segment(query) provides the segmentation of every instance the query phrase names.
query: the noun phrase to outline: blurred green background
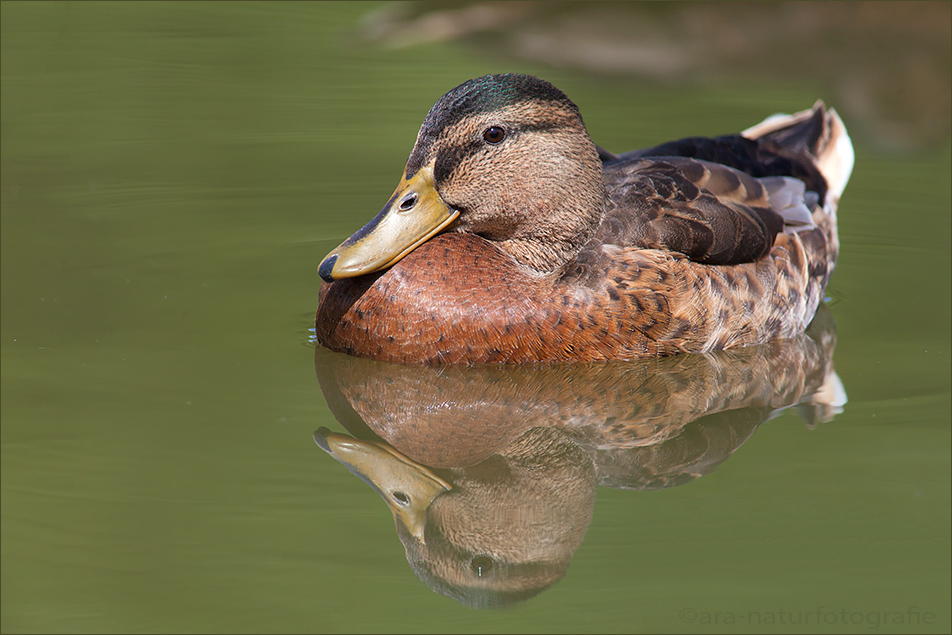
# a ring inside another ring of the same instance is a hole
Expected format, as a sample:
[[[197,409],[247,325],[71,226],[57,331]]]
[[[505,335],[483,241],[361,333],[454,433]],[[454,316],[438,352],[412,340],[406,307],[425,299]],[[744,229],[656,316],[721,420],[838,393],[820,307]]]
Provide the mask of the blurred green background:
[[[2,396],[2,574],[2,632],[682,632],[950,631],[950,270],[950,3],[597,4],[4,2],[0,6],[0,221]],[[308,335],[320,285],[315,267],[326,253],[378,211],[396,184],[423,117],[437,97],[470,77],[508,71],[533,73],[555,83],[579,105],[595,143],[617,152],[685,136],[735,133],[774,112],[804,109],[820,98],[838,109],[854,137],[858,162],[840,208],[841,257],[828,291],[839,332],[835,364],[851,401],[835,420],[810,431],[791,415],[769,422],[716,473],[661,493],[600,489],[593,520],[565,578],[537,598],[503,611],[475,611],[430,591],[411,574],[387,509],[369,489],[314,446],[310,433],[320,425],[339,430],[318,387]],[[931,623],[790,625],[704,623],[681,612],[814,611],[821,607],[837,612],[918,611],[935,615]]]

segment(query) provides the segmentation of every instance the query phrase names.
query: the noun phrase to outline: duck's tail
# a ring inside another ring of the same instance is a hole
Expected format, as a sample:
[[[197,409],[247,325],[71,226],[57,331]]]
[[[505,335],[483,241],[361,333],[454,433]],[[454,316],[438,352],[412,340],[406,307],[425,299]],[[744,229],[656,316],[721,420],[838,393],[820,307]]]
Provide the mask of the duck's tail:
[[[837,208],[853,169],[854,151],[845,127],[837,113],[818,101],[812,109],[789,115],[775,115],[741,133],[742,138],[756,142],[756,156],[762,160],[762,168],[770,177],[783,176],[785,181],[802,181],[808,194],[801,199],[810,208],[815,227],[777,238],[774,249],[786,250],[787,256],[798,254],[807,279],[784,273],[778,277],[778,283],[800,291],[801,303],[784,305],[781,301],[772,306],[775,319],[783,320],[791,314],[798,316],[798,328],[802,329],[809,323],[823,297],[827,283],[835,267],[839,251],[837,223]],[[782,262],[785,258],[778,258],[777,263],[783,272]]]
[[[814,159],[816,167],[826,182],[827,189],[824,198],[824,208],[833,213],[848,182],[854,165],[854,152],[850,138],[842,121],[834,109],[827,109],[822,101],[817,101],[813,108],[790,115],[782,114],[774,115],[740,134],[747,139],[772,142],[795,155],[807,154]]]

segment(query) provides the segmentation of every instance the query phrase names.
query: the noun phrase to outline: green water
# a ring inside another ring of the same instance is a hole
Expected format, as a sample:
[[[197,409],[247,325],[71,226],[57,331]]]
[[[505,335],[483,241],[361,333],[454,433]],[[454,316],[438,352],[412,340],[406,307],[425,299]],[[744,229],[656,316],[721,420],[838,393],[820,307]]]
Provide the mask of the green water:
[[[682,486],[650,492],[600,487],[588,526],[563,578],[532,599],[500,610],[475,610],[430,590],[412,573],[389,511],[376,494],[313,443],[315,428],[343,431],[321,390],[308,337],[319,286],[316,265],[327,252],[379,210],[397,182],[421,120],[435,98],[467,78],[498,71],[531,72],[551,80],[579,104],[595,142],[618,152],[681,136],[736,131],[778,110],[806,108],[819,96],[809,81],[750,85],[664,86],[508,60],[490,51],[438,42],[394,51],[367,45],[352,30],[368,7],[339,4],[2,3],[2,171],[2,316],[2,603],[2,632],[362,632],[683,632],[948,632],[950,628],[950,218],[949,139],[934,149],[894,155],[873,151],[876,142],[854,134],[858,162],[840,208],[841,257],[828,292],[838,334],[834,363],[850,400],[840,415],[811,429],[791,413],[764,422],[744,445],[713,472]]]

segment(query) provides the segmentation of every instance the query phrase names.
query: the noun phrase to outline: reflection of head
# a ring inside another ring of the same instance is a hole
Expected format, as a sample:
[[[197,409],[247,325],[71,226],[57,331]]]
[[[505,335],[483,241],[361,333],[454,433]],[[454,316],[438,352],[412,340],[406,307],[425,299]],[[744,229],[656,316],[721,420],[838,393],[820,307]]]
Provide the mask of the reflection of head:
[[[537,428],[531,430],[509,445],[504,452],[462,472],[454,480],[454,488],[436,498],[428,509],[424,543],[416,539],[398,522],[398,532],[413,572],[431,589],[465,604],[476,607],[502,606],[531,598],[561,579],[590,522],[595,498],[596,478],[592,458],[558,430]]]
[[[428,532],[426,545],[412,541],[402,527],[398,527],[398,534],[405,545],[409,564],[415,575],[432,590],[474,608],[494,608],[518,603],[529,599],[551,586],[563,576],[568,567],[568,560],[557,562],[547,562],[497,563],[487,556],[477,555],[458,549],[441,535],[431,536]]]

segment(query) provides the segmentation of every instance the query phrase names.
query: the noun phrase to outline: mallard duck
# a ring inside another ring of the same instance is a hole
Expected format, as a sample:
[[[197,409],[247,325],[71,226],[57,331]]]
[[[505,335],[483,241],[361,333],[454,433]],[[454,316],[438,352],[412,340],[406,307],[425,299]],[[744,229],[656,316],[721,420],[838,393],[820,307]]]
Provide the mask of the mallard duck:
[[[837,258],[836,208],[852,169],[854,150],[837,112],[820,103],[795,115],[776,115],[735,136],[686,139],[616,156],[591,141],[577,106],[551,83],[523,74],[486,75],[463,83],[437,101],[424,120],[400,183],[381,212],[320,262],[322,285],[316,321],[316,340],[325,347],[353,355],[402,363],[527,363],[627,359],[709,351],[764,342],[801,333],[815,314]]]

